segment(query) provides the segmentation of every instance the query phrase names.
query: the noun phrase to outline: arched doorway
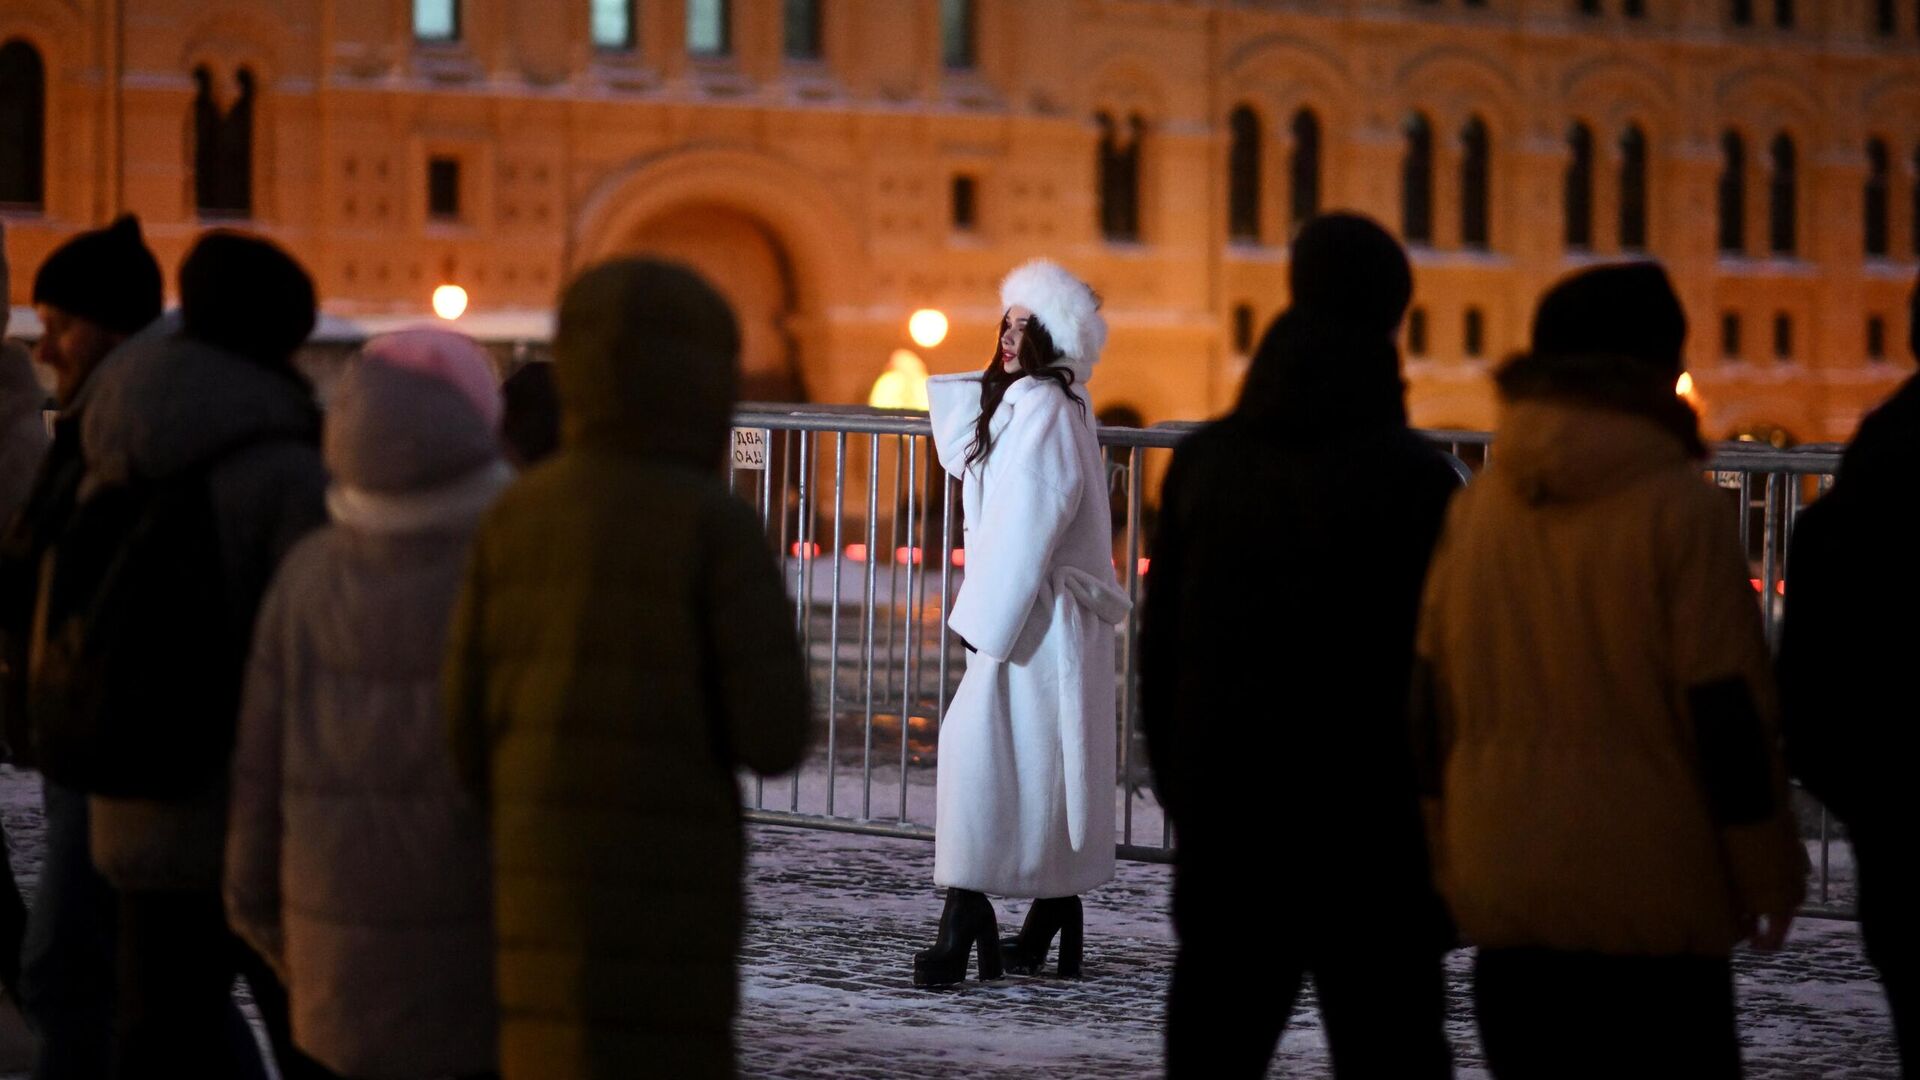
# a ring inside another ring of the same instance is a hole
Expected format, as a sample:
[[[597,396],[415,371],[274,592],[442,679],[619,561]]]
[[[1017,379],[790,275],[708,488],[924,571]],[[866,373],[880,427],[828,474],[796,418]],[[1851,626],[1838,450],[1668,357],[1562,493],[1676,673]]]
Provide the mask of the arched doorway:
[[[690,204],[672,208],[648,219],[635,229],[624,246],[629,253],[678,261],[694,269],[719,291],[732,308],[741,330],[742,401],[797,402],[809,399],[792,325],[797,308],[797,286],[791,260],[781,242],[763,222],[735,208],[713,204]]]

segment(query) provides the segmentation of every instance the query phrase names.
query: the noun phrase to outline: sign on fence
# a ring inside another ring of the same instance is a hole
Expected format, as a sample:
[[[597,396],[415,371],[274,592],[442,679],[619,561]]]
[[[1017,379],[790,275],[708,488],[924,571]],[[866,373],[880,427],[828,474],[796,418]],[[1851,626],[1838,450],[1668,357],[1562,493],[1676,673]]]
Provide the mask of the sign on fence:
[[[1714,472],[1714,479],[1717,486],[1723,489],[1741,490],[1744,472],[1719,470]]]
[[[767,432],[763,429],[734,429],[732,435],[732,465],[733,469],[764,471],[767,467]]]

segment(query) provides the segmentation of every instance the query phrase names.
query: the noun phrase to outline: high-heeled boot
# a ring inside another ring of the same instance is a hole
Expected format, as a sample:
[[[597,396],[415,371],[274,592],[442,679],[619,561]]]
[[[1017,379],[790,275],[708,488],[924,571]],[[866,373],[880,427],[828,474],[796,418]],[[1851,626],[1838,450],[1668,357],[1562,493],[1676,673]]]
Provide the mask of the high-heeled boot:
[[[965,980],[968,952],[978,947],[978,977],[983,981],[1003,977],[995,912],[984,893],[949,887],[935,945],[914,956],[914,985],[919,986],[945,986]]]
[[[1042,973],[1052,940],[1057,932],[1061,941],[1056,974],[1064,978],[1079,978],[1082,973],[1084,930],[1083,908],[1079,896],[1037,899],[1029,909],[1019,936],[1004,939],[1000,942],[1005,969],[1013,974],[1034,975]]]

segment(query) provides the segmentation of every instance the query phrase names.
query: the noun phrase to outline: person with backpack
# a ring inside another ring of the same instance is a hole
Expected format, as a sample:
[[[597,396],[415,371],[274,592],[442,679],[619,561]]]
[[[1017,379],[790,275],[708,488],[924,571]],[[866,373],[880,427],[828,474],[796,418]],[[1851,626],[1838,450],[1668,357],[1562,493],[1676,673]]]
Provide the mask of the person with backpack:
[[[113,363],[132,338],[160,318],[163,275],[131,214],[101,229],[81,233],[54,250],[40,265],[30,295],[44,330],[36,346],[37,361],[55,374],[53,438],[26,497],[0,539],[0,714],[11,761],[18,767],[34,767],[32,731],[28,719],[30,637],[43,556],[70,523],[86,466],[80,429],[99,372]],[[44,777],[42,789],[45,829],[41,867],[19,951],[19,1003],[36,1039],[35,1080],[92,1080],[106,1073],[113,1012],[113,892],[93,868],[88,845],[88,806],[85,793]]]
[[[291,257],[264,239],[221,230],[203,235],[181,265],[179,329],[142,337],[100,379],[80,431],[87,471],[75,520],[51,550],[35,621],[33,714],[42,769],[57,781],[90,792],[92,861],[119,893],[115,1076],[253,1076],[260,1062],[235,1021],[231,990],[235,972],[244,972],[275,1046],[283,1078],[312,1068],[290,1048],[283,993],[263,961],[228,930],[221,895],[231,755],[244,666],[257,609],[278,562],[299,538],[325,521],[325,476],[318,450],[319,417],[310,388],[291,363],[316,320],[313,282]]]
[[[498,445],[503,395],[480,346],[451,331],[421,328],[373,339],[335,386],[325,422],[331,524],[303,541],[280,567],[257,624],[238,741],[227,853],[226,898],[230,921],[287,982],[297,1046],[341,1077],[426,1080],[493,1074],[497,1066],[490,878],[484,817],[455,775],[438,687],[448,625],[474,529],[513,475]]]

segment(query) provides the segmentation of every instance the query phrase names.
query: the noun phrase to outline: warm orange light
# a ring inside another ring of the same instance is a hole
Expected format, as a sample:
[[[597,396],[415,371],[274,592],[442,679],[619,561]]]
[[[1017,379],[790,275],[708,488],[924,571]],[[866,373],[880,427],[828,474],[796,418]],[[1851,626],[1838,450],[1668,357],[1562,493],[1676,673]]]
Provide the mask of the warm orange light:
[[[1690,398],[1694,392],[1694,381],[1690,373],[1684,372],[1679,376],[1676,385],[1676,395],[1685,398]]]
[[[452,284],[442,284],[435,289],[432,296],[432,306],[436,315],[445,320],[456,320],[467,311],[469,300],[466,289]]]
[[[913,341],[922,348],[934,348],[945,340],[949,331],[949,320],[941,311],[933,309],[920,309],[912,314],[909,320],[909,332]]]

